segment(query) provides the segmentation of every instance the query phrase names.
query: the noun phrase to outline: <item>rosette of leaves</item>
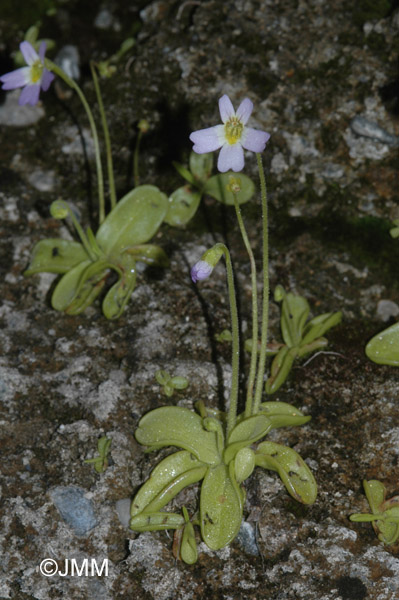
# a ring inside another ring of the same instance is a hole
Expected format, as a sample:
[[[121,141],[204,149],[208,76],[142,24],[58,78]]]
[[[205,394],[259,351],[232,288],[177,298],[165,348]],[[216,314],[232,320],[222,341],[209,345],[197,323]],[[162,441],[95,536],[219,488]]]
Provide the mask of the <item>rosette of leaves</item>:
[[[187,184],[174,191],[169,198],[169,205],[167,214],[164,221],[172,226],[183,226],[191,220],[197,211],[202,195],[206,194],[226,205],[234,206],[234,196],[229,187],[231,177],[237,178],[237,173],[232,172],[220,173],[211,177],[213,162],[213,153],[201,154],[191,152],[189,159],[189,169],[178,163],[173,164],[181,176],[186,180]],[[254,195],[255,185],[249,177],[241,173],[239,174],[240,190],[236,195],[239,204],[245,203]]]
[[[168,198],[157,187],[150,185],[142,185],[131,191],[121,199],[103,221],[95,236],[89,227],[84,233],[71,209],[65,202],[57,201],[52,204],[51,212],[54,217],[62,219],[71,216],[82,243],[60,239],[48,239],[39,241],[34,248],[30,264],[24,275],[28,276],[42,272],[58,273],[62,275],[53,292],[51,301],[54,309],[73,315],[81,313],[100,295],[112,271],[118,279],[107,292],[102,303],[102,310],[107,319],[115,319],[120,316],[136,286],[136,264],[139,260],[149,265],[164,267],[168,265],[168,259],[165,253],[159,246],[147,243],[157,232],[168,210]]]
[[[162,386],[164,392],[167,397],[171,397],[175,390],[183,390],[187,388],[189,383],[188,379],[183,376],[171,376],[167,371],[163,370],[158,370],[155,374],[155,378],[158,383]]]
[[[139,490],[132,501],[130,527],[137,532],[173,529],[179,533],[181,559],[190,564],[197,559],[194,525],[199,527],[202,539],[210,549],[217,550],[227,545],[236,537],[242,523],[245,497],[243,483],[252,473],[256,466],[277,471],[289,493],[297,500],[305,504],[313,503],[317,494],[317,487],[313,475],[299,454],[290,448],[274,442],[265,441],[254,446],[274,428],[304,424],[310,419],[293,406],[282,402],[268,402],[262,403],[258,414],[245,418],[244,413],[240,415],[230,434],[226,438],[226,414],[206,407],[200,401],[197,405],[198,413],[183,407],[161,407],[150,412],[141,419],[135,435],[138,442],[150,451],[169,446],[175,446],[181,449],[162,460],[153,470],[150,477]],[[165,506],[186,487],[201,481],[199,509],[190,522],[186,508],[182,513],[164,511]]]
[[[323,336],[327,331],[339,323],[343,317],[341,312],[325,313],[315,317],[307,322],[310,310],[307,300],[302,296],[291,293],[286,293],[282,286],[277,286],[274,295],[275,301],[282,302],[280,324],[283,339],[285,343],[274,343],[269,345],[268,354],[275,355],[271,366],[270,375],[265,386],[266,393],[271,394],[277,391],[285,381],[292,367],[294,360],[325,347],[329,341]]]
[[[350,515],[349,519],[354,522],[371,522],[379,540],[388,545],[394,544],[399,538],[399,495],[386,500],[386,488],[379,480],[364,480],[363,485],[372,513],[357,513]]]

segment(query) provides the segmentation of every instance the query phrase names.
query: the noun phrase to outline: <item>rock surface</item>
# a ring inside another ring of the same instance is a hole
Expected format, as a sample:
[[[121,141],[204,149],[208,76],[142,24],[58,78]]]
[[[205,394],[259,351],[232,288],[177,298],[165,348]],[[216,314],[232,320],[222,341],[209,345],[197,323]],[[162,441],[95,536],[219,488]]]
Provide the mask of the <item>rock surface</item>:
[[[152,600],[215,598],[251,600],[394,600],[399,598],[399,548],[381,546],[370,524],[351,523],[347,515],[368,510],[361,479],[381,479],[391,497],[399,493],[399,371],[368,362],[363,351],[369,338],[394,320],[399,299],[397,278],[398,242],[389,238],[390,220],[398,217],[397,142],[399,133],[396,60],[399,13],[395,2],[233,0],[198,2],[111,0],[107,2],[55,2],[56,14],[46,15],[41,2],[15,15],[11,6],[0,10],[2,73],[13,69],[10,54],[18,48],[21,32],[41,19],[40,36],[54,38],[58,50],[69,43],[77,47],[81,61],[81,85],[92,103],[95,97],[88,67],[89,58],[101,60],[117,51],[123,40],[134,34],[137,43],[123,58],[112,77],[101,82],[111,133],[119,196],[132,187],[132,157],[138,120],[145,117],[151,124],[140,153],[141,179],[170,193],[182,183],[171,161],[188,162],[190,131],[218,123],[217,99],[226,92],[236,106],[247,95],[255,104],[251,125],[272,133],[264,157],[269,187],[271,286],[281,285],[308,298],[314,315],[342,309],[344,322],[328,334],[328,350],[296,364],[289,378],[273,399],[289,402],[313,417],[306,426],[277,430],[270,438],[295,448],[306,460],[316,476],[320,492],[313,507],[296,505],[274,473],[257,469],[247,483],[246,523],[240,536],[229,547],[213,553],[201,542],[198,562],[190,567],[174,559],[168,533],[134,534],[121,525],[115,503],[133,495],[162,454],[145,454],[133,437],[141,415],[159,405],[174,404],[191,407],[197,399],[219,408],[228,392],[231,371],[229,345],[216,342],[213,335],[230,326],[223,267],[216,268],[211,280],[192,286],[188,269],[215,240],[231,246],[239,288],[243,329],[250,327],[249,268],[233,213],[207,198],[193,221],[180,231],[163,225],[155,240],[171,256],[170,270],[143,269],[131,302],[118,322],[105,321],[98,302],[79,317],[55,313],[49,302],[55,275],[23,276],[34,244],[44,237],[72,238],[65,224],[50,218],[49,205],[58,197],[75,204],[83,222],[96,226],[96,187],[89,129],[78,99],[55,85],[24,121],[15,122],[16,93],[4,95],[0,113],[1,136],[0,253],[2,296],[0,307],[1,489],[2,501],[0,598],[17,600],[138,598]],[[43,576],[38,567],[45,558],[54,559],[62,571],[66,560],[109,560],[108,576]],[[158,369],[189,377],[190,387],[166,399],[154,377]],[[256,198],[242,208],[256,256],[260,260],[260,217]],[[97,439],[105,434],[112,440],[108,467],[101,475],[83,461],[96,455]],[[271,337],[280,339],[277,305],[270,303]],[[192,514],[196,507],[196,490],[189,488],[182,500]],[[256,179],[256,160],[248,154],[245,172]],[[72,490],[72,512],[62,504],[66,490]],[[383,324],[382,301],[393,303]]]

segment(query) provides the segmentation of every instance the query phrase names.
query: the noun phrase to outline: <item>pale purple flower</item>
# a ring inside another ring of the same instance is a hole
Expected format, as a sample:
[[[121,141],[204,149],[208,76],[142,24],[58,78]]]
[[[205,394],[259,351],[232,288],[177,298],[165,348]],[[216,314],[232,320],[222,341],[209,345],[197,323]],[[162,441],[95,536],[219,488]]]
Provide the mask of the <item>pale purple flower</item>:
[[[217,167],[220,172],[225,172],[231,169],[236,172],[241,171],[244,166],[244,154],[243,149],[258,153],[263,151],[271,134],[245,126],[253,110],[253,104],[249,98],[244,99],[236,112],[228,96],[224,94],[219,101],[220,116],[223,124],[193,132],[190,136],[190,140],[194,143],[193,151],[200,154],[211,152],[221,148]]]
[[[46,49],[45,41],[41,43],[38,54],[29,42],[23,41],[20,45],[20,50],[23,56],[27,66],[15,70],[0,77],[2,84],[2,89],[6,90],[10,90],[23,87],[19,99],[19,105],[29,104],[33,106],[38,103],[40,90],[47,91],[54,77],[53,73],[46,69],[44,65],[44,57]]]
[[[200,260],[192,267],[191,272],[191,277],[193,282],[201,281],[208,278],[211,274],[214,268],[207,262],[203,260]]]

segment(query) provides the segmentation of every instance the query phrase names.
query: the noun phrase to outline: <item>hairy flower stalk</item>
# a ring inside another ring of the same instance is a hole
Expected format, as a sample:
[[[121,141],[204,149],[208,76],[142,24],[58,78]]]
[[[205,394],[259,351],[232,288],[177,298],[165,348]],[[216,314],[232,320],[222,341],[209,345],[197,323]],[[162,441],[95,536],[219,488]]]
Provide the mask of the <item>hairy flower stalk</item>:
[[[191,270],[191,276],[194,283],[205,279],[210,276],[214,268],[224,254],[226,265],[227,277],[230,308],[232,332],[232,378],[229,409],[227,420],[227,436],[234,427],[236,422],[238,398],[239,378],[239,324],[233,270],[230,253],[227,247],[223,243],[218,243],[203,254],[200,261],[197,262]]]
[[[268,228],[266,186],[260,152],[264,149],[271,134],[247,127],[247,123],[253,109],[253,103],[247,98],[242,101],[236,113],[228,96],[224,94],[219,101],[219,109],[223,124],[194,132],[189,136],[194,145],[193,150],[198,153],[210,152],[221,148],[218,160],[218,170],[224,172],[228,170],[239,171],[244,167],[244,149],[256,152],[260,179],[262,211],[263,245],[263,284],[261,338],[259,360],[257,351],[258,345],[258,301],[255,258],[245,228],[237,198],[237,193],[239,189],[239,180],[232,177],[229,188],[233,194],[236,213],[241,234],[250,259],[251,269],[252,304],[252,349],[247,389],[245,415],[249,417],[258,413],[262,395],[266,358],[268,319],[269,285],[268,268]],[[192,268],[192,277],[194,282],[207,278],[212,270],[208,264],[203,262],[204,258]]]

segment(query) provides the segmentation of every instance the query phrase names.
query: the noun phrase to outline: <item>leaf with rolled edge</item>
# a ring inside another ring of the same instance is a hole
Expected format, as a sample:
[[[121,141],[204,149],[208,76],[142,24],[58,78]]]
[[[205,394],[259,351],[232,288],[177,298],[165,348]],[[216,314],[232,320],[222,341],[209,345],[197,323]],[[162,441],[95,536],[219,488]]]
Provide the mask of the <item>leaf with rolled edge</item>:
[[[298,358],[301,358],[308,354],[324,348],[328,345],[328,340],[323,337],[316,339],[309,343],[301,346],[296,350],[298,350],[297,354]]]
[[[160,247],[156,245],[150,244],[143,244],[128,248],[124,251],[122,255],[127,254],[131,255],[136,261],[145,263],[150,266],[159,267],[169,267],[169,259],[164,250]]]
[[[190,522],[186,522],[183,528],[183,532],[182,536],[180,552],[181,559],[187,564],[193,564],[197,561],[198,557],[198,553],[193,524]]]
[[[141,444],[147,446],[152,450],[167,446],[176,446],[191,452],[199,460],[210,465],[219,463],[221,459],[217,449],[216,436],[215,432],[206,431],[203,426],[201,417],[189,409],[182,407],[168,406],[170,407],[161,407],[151,411],[142,417],[135,433],[136,440]]]
[[[311,504],[315,501],[317,494],[317,484],[309,468],[299,454],[290,448],[273,442],[262,442],[258,447],[255,453],[255,462],[257,466],[277,471],[279,475],[291,496],[300,502],[307,504]]]
[[[368,343],[365,350],[367,357],[375,363],[394,366],[399,366],[399,322],[397,322],[373,337]]]
[[[63,274],[67,272],[83,261],[87,261],[89,257],[82,244],[74,241],[58,239],[46,239],[38,242],[33,249],[30,263],[28,269],[24,272],[24,276],[29,276],[41,272],[45,272]]]
[[[201,198],[201,194],[199,191],[195,191],[187,184],[186,186],[181,187],[174,191],[169,198],[169,206],[164,221],[171,226],[177,227],[186,225],[190,221],[197,211]]]
[[[217,550],[229,544],[236,536],[240,528],[243,514],[242,503],[243,499],[237,488],[237,484],[232,482],[228,467],[222,464],[215,467],[209,467],[201,486],[200,499],[200,515],[201,531],[203,539],[210,549]]]
[[[71,314],[78,314],[84,310],[97,297],[105,283],[105,279],[107,274],[107,262],[100,260],[95,262],[89,261],[82,262],[73,269],[64,275],[54,290],[52,297],[52,305],[54,309],[61,311],[65,311]]]
[[[265,386],[265,390],[268,395],[276,392],[286,380],[292,367],[293,362],[298,354],[298,347],[293,347],[283,346],[272,361],[271,372],[270,376],[267,380]]]
[[[107,319],[116,319],[121,315],[135,288],[136,284],[136,262],[133,256],[126,254],[121,255],[118,265],[118,269],[119,279],[110,289],[107,293],[103,301],[102,307],[103,313]]]
[[[373,513],[376,514],[382,512],[381,507],[385,500],[386,496],[386,488],[380,481],[376,480],[363,480],[363,485],[366,495],[368,501]]]
[[[310,416],[306,416],[297,408],[285,402],[269,401],[271,402],[265,402],[260,404],[259,412],[267,417],[272,424],[272,428],[276,428],[288,426],[298,426],[307,423],[311,418]]]
[[[168,198],[157,187],[150,185],[144,185],[136,188],[123,197],[109,214],[101,225],[96,235],[97,241],[100,247],[108,256],[119,253],[132,246],[145,243],[152,238],[157,231],[163,220],[168,208]]]
[[[236,455],[234,459],[234,469],[235,477],[238,483],[241,483],[251,475],[255,467],[255,453],[251,448],[245,447],[239,450]]]
[[[238,202],[238,204],[243,204],[250,200],[254,194],[255,190],[255,186],[252,180],[248,177],[241,173],[238,174],[230,171],[230,172],[218,174],[208,179],[202,191],[224,204],[234,206],[234,195],[229,189],[231,178],[239,179],[241,190],[236,194]]]
[[[295,347],[301,344],[303,329],[310,310],[307,300],[303,297],[290,292],[284,295],[281,312],[281,328],[284,341],[289,347]]]
[[[104,287],[109,273],[107,269],[101,271],[97,271],[90,275],[88,279],[84,281],[73,301],[71,303],[65,310],[66,314],[76,315],[81,313],[89,307],[99,295]]]
[[[186,181],[192,185],[195,185],[196,183],[195,177],[193,175],[188,169],[179,163],[175,161],[172,161],[172,163],[175,168],[178,172]]]
[[[199,183],[204,184],[209,178],[211,174],[213,165],[213,153],[198,154],[198,153],[191,151],[189,159],[189,166],[191,172]]]
[[[224,453],[224,461],[227,465],[232,460],[240,449],[251,445],[267,434],[272,427],[271,421],[264,415],[258,414],[242,420],[235,426],[229,435]]]
[[[89,266],[93,264],[91,260],[88,259],[80,263],[66,273],[60,280],[56,286],[52,295],[52,305],[55,310],[64,311],[73,300],[77,293],[80,281],[83,273]]]
[[[184,525],[184,517],[180,514],[164,512],[157,512],[155,513],[141,513],[131,518],[129,527],[133,530],[139,532],[173,529],[178,529]]]
[[[170,455],[161,461],[153,470],[149,478],[141,487],[134,498],[131,505],[131,517],[142,512],[157,512],[162,508],[180,492],[185,487],[201,480],[205,475],[208,466],[197,460],[189,451],[180,451]]]
[[[341,322],[342,318],[342,314],[340,311],[333,313],[326,313],[319,315],[308,322],[305,327],[303,331],[301,345],[306,345],[323,336],[327,331]]]

